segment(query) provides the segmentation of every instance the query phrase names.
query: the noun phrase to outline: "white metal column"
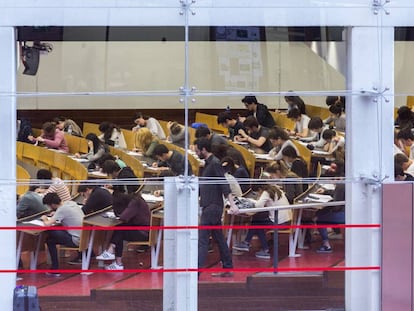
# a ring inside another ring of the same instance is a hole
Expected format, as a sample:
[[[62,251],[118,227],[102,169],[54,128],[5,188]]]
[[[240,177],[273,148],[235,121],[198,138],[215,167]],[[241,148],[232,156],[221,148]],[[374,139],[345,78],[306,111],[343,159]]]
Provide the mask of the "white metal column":
[[[198,180],[195,176],[190,179],[189,182],[185,182],[185,177],[169,178],[165,178],[164,189],[164,222],[165,226],[198,226]],[[180,229],[178,230],[165,230],[164,235],[164,265],[165,269],[196,269],[198,266],[198,229]],[[170,272],[164,273],[163,304],[163,310],[173,311],[174,310],[180,311],[189,310],[187,311],[197,310],[198,300],[198,281],[197,272],[184,272]]]
[[[16,42],[15,31],[13,27],[0,27],[0,98],[0,131],[2,134],[2,140],[3,150],[0,154],[1,171],[0,184],[0,227],[9,226],[13,228],[16,224],[16,187],[14,183],[16,176],[16,98],[10,94],[15,93],[16,87]],[[2,250],[0,253],[0,270],[14,270],[16,266],[16,235],[14,230],[0,230],[0,239],[2,242]],[[0,290],[3,294],[0,297],[1,310],[13,310],[13,290],[15,286],[16,278],[16,273],[0,273]]]
[[[383,28],[371,27],[353,27],[348,29],[348,89],[358,95],[348,96],[346,109],[347,117],[347,133],[346,140],[347,176],[355,181],[347,184],[346,193],[346,224],[376,224],[381,223],[381,196],[380,181],[388,177],[393,179],[393,152],[391,147],[393,142],[393,113],[394,101],[392,97],[394,86],[394,27]],[[380,277],[382,272],[376,270],[346,271],[346,310],[381,310],[381,305]],[[380,254],[381,240],[380,229],[351,229],[346,229],[346,267],[380,266],[381,262]]]

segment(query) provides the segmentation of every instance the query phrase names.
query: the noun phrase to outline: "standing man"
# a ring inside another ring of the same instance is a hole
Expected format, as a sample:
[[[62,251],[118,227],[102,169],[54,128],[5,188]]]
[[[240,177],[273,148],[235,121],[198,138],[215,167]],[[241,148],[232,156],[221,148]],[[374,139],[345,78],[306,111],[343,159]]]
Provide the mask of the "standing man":
[[[258,120],[259,124],[265,127],[270,128],[271,128],[276,125],[275,122],[266,105],[259,103],[258,102],[255,96],[246,96],[241,100],[244,104],[248,111],[247,117],[248,116],[253,116]],[[243,121],[245,120],[240,120]]]
[[[212,154],[211,149],[211,141],[207,138],[200,138],[195,141],[196,152],[200,159],[205,159],[205,166],[201,177],[200,188],[200,205],[202,212],[200,219],[200,226],[222,226],[221,219],[224,207],[223,196],[227,197],[232,211],[238,211],[234,203],[230,188],[225,178],[223,169],[219,159]],[[199,233],[198,256],[198,264],[199,268],[204,267],[208,251],[210,233],[218,245],[222,264],[224,269],[233,269],[232,257],[221,229],[211,230],[200,229]],[[213,273],[212,276],[223,277],[232,277],[234,272],[226,271],[227,272]],[[216,180],[216,182],[207,181],[210,179]]]

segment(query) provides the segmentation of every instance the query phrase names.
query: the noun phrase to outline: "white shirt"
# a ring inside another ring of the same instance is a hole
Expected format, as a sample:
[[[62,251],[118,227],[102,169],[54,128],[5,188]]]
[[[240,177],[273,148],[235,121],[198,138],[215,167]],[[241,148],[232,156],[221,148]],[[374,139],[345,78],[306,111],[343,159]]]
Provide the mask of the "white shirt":
[[[275,196],[275,200],[271,199],[269,194],[267,191],[263,191],[260,196],[258,200],[256,201],[255,206],[257,208],[264,207],[277,206],[288,205],[290,204],[284,192],[282,190],[282,195],[278,200],[277,195],[276,193]],[[284,223],[290,221],[292,218],[292,214],[291,209],[284,209],[278,211],[278,224]],[[275,221],[274,217],[275,213],[273,209],[272,211],[269,211],[269,215],[270,219],[274,222]]]
[[[308,129],[308,125],[310,120],[310,117],[304,114],[302,114],[300,120],[295,122],[295,127],[294,131],[301,134],[304,129]],[[308,137],[313,135],[312,134],[311,131],[308,131]]]

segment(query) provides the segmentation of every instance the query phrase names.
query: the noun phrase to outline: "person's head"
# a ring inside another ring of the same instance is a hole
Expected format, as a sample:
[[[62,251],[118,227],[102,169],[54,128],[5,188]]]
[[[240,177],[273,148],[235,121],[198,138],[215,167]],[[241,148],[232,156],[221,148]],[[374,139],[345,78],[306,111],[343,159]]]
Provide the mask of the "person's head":
[[[78,193],[87,199],[95,188],[97,187],[97,185],[89,184],[80,184],[77,191],[78,191]]]
[[[241,101],[249,111],[256,111],[257,106],[258,102],[255,96],[245,96]]]
[[[294,107],[287,113],[287,117],[292,120],[295,121],[295,122],[300,120],[301,116],[301,112],[299,108],[295,107]]]
[[[343,111],[343,109],[341,105],[339,104],[334,104],[329,107],[329,110],[331,114],[332,119],[333,118],[339,118],[341,115]]]
[[[289,136],[285,130],[279,127],[272,127],[274,128],[270,129],[268,138],[274,147],[282,145],[285,141],[289,140]]]
[[[401,130],[400,130],[397,135],[397,139],[401,140],[402,143],[406,146],[411,146],[414,142],[414,135],[411,130],[410,128],[405,128]]]
[[[116,159],[115,157],[108,152],[105,152],[96,162],[96,164],[100,167],[102,167],[104,162],[107,160],[111,160],[115,161]]]
[[[67,118],[60,116],[59,117],[55,117],[53,120],[53,122],[56,124],[56,128],[61,129],[59,130],[64,130],[65,126],[65,122]]]
[[[269,183],[264,182],[262,183],[253,183],[252,186],[252,190],[257,192],[260,193],[264,192],[264,191],[268,192],[269,195],[272,200],[279,199],[281,198],[283,192],[282,192],[280,188],[276,186]]]
[[[209,138],[211,134],[210,128],[203,126],[197,128],[195,134],[195,138]]]
[[[136,112],[134,118],[134,123],[142,127],[146,126],[146,123],[149,118],[149,116],[147,116],[140,112]]]
[[[249,133],[253,133],[258,131],[259,129],[259,123],[255,117],[253,116],[248,116],[243,123],[244,126]]]
[[[341,106],[343,111],[345,110],[345,97],[343,96],[327,96],[326,99],[326,105],[329,107],[333,105],[338,104]]]
[[[285,101],[289,106],[294,107],[301,107],[299,106],[304,105],[304,102],[301,97],[297,96],[290,95],[292,96],[286,96],[284,97]]]
[[[101,140],[98,138],[96,134],[92,133],[88,133],[85,137],[86,140],[88,140],[88,145],[90,146],[92,145],[94,153],[97,153],[101,144]]]
[[[335,177],[344,177],[345,175],[345,162],[342,160],[334,160],[330,165],[330,166],[327,171],[326,175],[329,175]]]
[[[61,200],[57,193],[53,193],[47,193],[43,198],[43,204],[47,205],[49,207],[53,210],[56,210],[61,204]]]
[[[294,161],[294,160],[298,158],[298,155],[296,149],[292,146],[289,145],[284,148],[283,147],[282,153],[283,159],[286,163],[290,163]]]
[[[312,131],[313,132],[319,133],[322,131],[323,127],[323,122],[321,118],[319,117],[312,117],[309,122],[308,125],[308,129]]]
[[[394,155],[394,165],[397,166],[401,166],[405,172],[410,165],[410,160],[405,154],[399,153]]]
[[[222,166],[225,172],[227,172],[233,175],[236,169],[236,166],[233,160],[234,159],[228,156],[226,156],[222,158],[221,161]]]
[[[198,138],[194,141],[195,149],[196,153],[200,159],[206,159],[209,155],[211,152],[211,143],[209,139],[205,137],[200,137],[202,138]]]
[[[413,113],[411,109],[407,106],[402,106],[397,110],[398,118],[401,120],[411,120],[413,117]]]
[[[169,132],[173,135],[177,135],[184,131],[184,127],[177,122],[174,121],[168,124],[168,128]]]
[[[219,113],[218,117],[217,118],[217,123],[221,125],[226,128],[229,128],[236,120],[232,117],[231,113],[226,111],[227,112],[223,112]]]
[[[334,130],[330,129],[327,129],[323,132],[322,137],[323,139],[328,142],[331,142],[334,137],[336,136],[336,132]]]
[[[118,128],[117,127],[115,124],[105,121],[101,123],[100,124],[98,128],[100,132],[104,134],[104,139],[105,141],[111,138],[114,128]]]
[[[112,176],[112,178],[116,178],[117,177],[120,170],[120,168],[118,164],[113,160],[106,160],[102,165],[102,172]]]
[[[42,126],[43,135],[47,137],[54,137],[55,135],[56,128],[56,124],[53,122],[44,122]]]
[[[157,144],[159,145],[156,145],[153,151],[153,156],[160,161],[164,161],[168,160],[169,150],[166,146],[162,144]]]
[[[288,169],[284,163],[283,161],[275,161],[273,162],[272,162],[266,167],[264,172],[268,174],[270,178],[274,179],[279,178],[286,178],[288,174]]]
[[[37,176],[36,174],[37,179],[42,180],[50,180],[52,179],[52,175],[51,171],[50,171],[46,169],[39,169],[37,172]]]
[[[140,128],[136,133],[135,137],[136,143],[136,147],[142,151],[145,152],[147,151],[152,141],[156,139],[154,135],[152,133],[148,128],[142,127],[144,128]]]

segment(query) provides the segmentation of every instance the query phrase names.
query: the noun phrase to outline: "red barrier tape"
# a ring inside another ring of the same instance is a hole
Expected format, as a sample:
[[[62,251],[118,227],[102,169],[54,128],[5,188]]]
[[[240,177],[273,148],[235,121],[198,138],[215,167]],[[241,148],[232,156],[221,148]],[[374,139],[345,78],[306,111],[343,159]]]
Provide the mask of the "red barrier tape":
[[[190,230],[208,230],[231,229],[290,229],[290,228],[294,229],[299,228],[306,229],[329,228],[381,228],[381,224],[321,224],[317,225],[228,225],[206,226],[112,226],[108,227],[90,226],[73,227],[57,226],[29,226],[7,227],[0,227],[0,230],[34,231],[57,230],[87,230],[91,231],[94,230],[98,231],[119,230]]]

